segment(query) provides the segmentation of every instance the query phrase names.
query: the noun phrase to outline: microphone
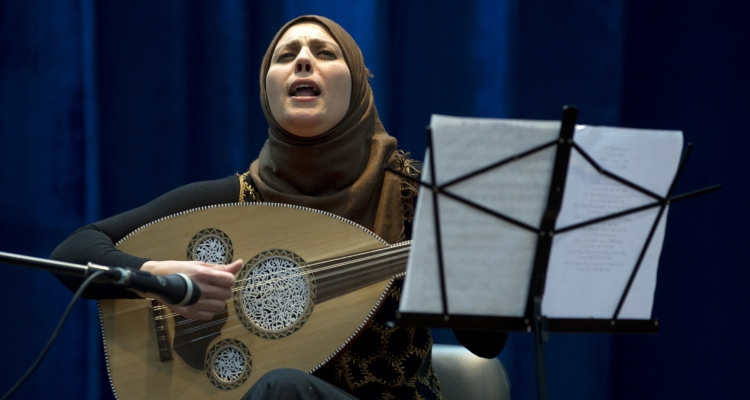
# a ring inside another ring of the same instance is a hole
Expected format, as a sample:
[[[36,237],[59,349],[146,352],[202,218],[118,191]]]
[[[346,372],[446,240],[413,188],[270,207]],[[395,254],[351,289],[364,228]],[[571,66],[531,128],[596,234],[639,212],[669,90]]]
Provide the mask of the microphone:
[[[199,300],[201,294],[199,286],[186,275],[181,273],[162,276],[153,275],[149,272],[127,268],[115,267],[111,268],[103,267],[89,262],[88,266],[97,269],[105,269],[106,280],[131,290],[153,293],[162,296],[170,305],[180,306],[191,305],[195,303]]]

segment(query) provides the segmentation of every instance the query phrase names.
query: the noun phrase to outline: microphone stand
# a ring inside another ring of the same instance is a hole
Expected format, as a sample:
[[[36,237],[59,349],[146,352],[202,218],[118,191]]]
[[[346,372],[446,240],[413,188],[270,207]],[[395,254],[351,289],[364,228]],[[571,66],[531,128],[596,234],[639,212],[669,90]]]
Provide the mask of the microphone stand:
[[[0,252],[0,261],[20,266],[44,270],[55,273],[70,275],[86,278],[96,271],[103,271],[103,273],[97,281],[102,282],[109,282],[116,283],[116,280],[112,281],[111,278],[115,269],[90,263],[87,265],[83,265],[46,259],[21,255],[12,253]]]
[[[159,294],[170,303],[178,306],[195,304],[200,297],[200,288],[186,274],[176,274],[165,276],[155,276],[145,271],[135,270],[130,268],[110,267],[90,263],[83,265],[33,257],[4,252],[0,252],[0,262],[49,271],[55,273],[84,277],[86,279],[76,292],[52,335],[36,359],[25,373],[19,379],[0,399],[5,400],[11,396],[27,379],[39,364],[56,338],[75,303],[90,282],[111,283],[128,289]]]
[[[109,283],[129,289],[158,294],[163,296],[169,304],[180,306],[195,304],[200,297],[200,287],[184,274],[175,274],[167,276],[155,276],[145,271],[135,270],[130,268],[110,267],[90,263],[83,265],[9,253],[0,252],[0,261],[21,266],[45,270],[55,273],[70,275],[86,278],[98,271],[103,272],[94,279],[100,283]]]

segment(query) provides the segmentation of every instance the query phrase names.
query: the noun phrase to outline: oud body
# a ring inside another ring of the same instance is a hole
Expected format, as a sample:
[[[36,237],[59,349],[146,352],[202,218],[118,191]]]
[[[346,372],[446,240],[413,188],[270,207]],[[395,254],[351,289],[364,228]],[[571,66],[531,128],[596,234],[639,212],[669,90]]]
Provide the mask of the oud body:
[[[118,249],[127,253],[156,260],[178,260],[225,257],[214,261],[223,263],[242,258],[246,263],[238,274],[233,297],[227,303],[227,310],[208,322],[185,320],[151,299],[101,300],[99,304],[109,376],[115,395],[123,399],[239,399],[266,372],[279,368],[292,368],[312,372],[323,366],[345,348],[370,321],[393,282],[393,277],[403,273],[409,243],[390,246],[371,232],[340,217],[300,207],[279,205],[235,204],[194,210],[165,218],[136,230],[117,244]]]

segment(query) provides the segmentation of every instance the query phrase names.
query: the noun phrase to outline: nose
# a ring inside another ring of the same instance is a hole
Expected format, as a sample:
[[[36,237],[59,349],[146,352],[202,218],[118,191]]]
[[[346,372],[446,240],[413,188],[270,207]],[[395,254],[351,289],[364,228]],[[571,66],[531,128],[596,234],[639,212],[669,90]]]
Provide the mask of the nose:
[[[313,69],[311,58],[308,50],[305,46],[296,57],[295,64],[295,73],[311,73]]]

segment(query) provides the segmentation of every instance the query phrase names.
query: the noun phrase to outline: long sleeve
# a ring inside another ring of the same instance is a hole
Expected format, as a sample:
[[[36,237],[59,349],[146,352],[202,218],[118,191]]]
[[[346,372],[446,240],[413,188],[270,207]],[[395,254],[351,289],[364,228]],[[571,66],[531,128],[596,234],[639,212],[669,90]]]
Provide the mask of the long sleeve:
[[[91,262],[107,266],[139,268],[148,260],[121,252],[115,248],[115,243],[136,229],[160,218],[191,209],[211,205],[238,202],[241,185],[237,176],[231,176],[223,179],[192,183],[173,190],[140,207],[134,209],[80,228],[72,234],[51,253],[51,259],[81,264]],[[104,284],[93,284],[84,293],[84,297],[101,299],[108,298],[135,298],[135,294],[127,290]],[[72,291],[76,290],[84,279],[66,275],[56,275],[61,282]]]
[[[507,332],[483,331],[473,331],[469,330],[453,329],[453,332],[457,340],[467,349],[477,356],[485,358],[493,358],[498,356],[505,346],[509,333]],[[411,239],[413,224],[411,220],[405,220],[404,225],[405,235],[407,239]],[[412,164],[417,171],[421,171],[423,163],[414,161]],[[416,199],[413,194],[410,198],[412,210],[416,203]],[[421,174],[417,173],[412,175],[417,177]]]

